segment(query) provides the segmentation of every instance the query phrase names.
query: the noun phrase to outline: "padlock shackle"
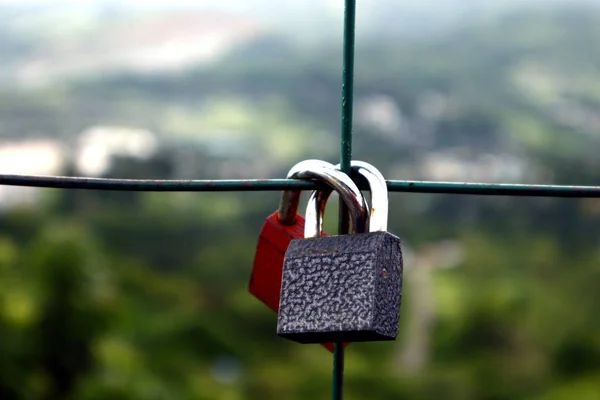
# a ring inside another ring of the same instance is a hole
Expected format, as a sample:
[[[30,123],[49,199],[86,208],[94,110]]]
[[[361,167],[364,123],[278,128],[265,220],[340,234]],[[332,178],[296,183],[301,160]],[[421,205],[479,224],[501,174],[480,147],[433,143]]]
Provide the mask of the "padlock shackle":
[[[389,207],[389,198],[386,180],[379,170],[372,165],[362,161],[351,161],[352,172],[362,176],[366,180],[369,186],[371,194],[371,206],[369,216],[369,232],[387,231]],[[335,169],[340,169],[339,163]]]
[[[281,197],[278,213],[278,220],[282,225],[289,226],[294,225],[295,222],[301,195],[301,190],[286,190],[282,192],[282,199]],[[294,179],[293,177],[301,170],[315,168],[319,166],[335,169],[334,165],[325,161],[313,159],[302,161],[292,167],[287,175],[287,179]]]
[[[322,181],[336,191],[348,207],[352,222],[352,232],[356,233],[362,232],[366,229],[369,213],[366,202],[359,189],[349,176],[335,168],[332,164],[319,160],[305,160],[295,165],[289,172],[287,178],[290,179],[312,179]],[[284,191],[282,199],[282,203],[291,200],[291,205],[280,204],[280,214],[290,215],[292,211],[297,210],[300,195],[300,191]],[[285,192],[298,192],[296,193],[287,193]]]
[[[371,193],[371,207],[369,219],[369,232],[387,231],[387,224],[389,203],[387,185],[384,177],[373,165],[360,161],[351,161],[352,172],[362,176],[366,180],[369,185]],[[307,206],[305,228],[305,237],[317,237],[321,236],[325,208],[328,199],[332,192],[331,190],[312,191]],[[339,163],[335,169],[340,168]]]

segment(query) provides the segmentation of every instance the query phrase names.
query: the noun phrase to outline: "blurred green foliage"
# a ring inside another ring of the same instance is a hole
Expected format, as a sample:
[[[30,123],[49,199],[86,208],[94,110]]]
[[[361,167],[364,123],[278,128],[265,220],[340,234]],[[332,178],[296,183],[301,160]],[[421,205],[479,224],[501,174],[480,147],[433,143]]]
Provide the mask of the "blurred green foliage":
[[[105,201],[106,192],[57,192],[42,209],[15,209],[2,215],[0,224],[0,397],[20,399],[197,399],[328,398],[331,375],[331,355],[319,346],[303,346],[275,336],[276,315],[246,292],[254,248],[263,217],[277,206],[277,193],[192,194],[186,198],[190,206],[205,201],[215,210],[247,198],[247,212],[218,218],[202,206],[194,215],[178,205],[142,206],[149,198],[174,194],[140,194],[135,204]],[[593,314],[600,299],[600,277],[597,228],[582,232],[595,238],[586,245],[570,245],[562,239],[599,220],[597,214],[590,213],[583,200],[556,200],[546,210],[551,217],[574,207],[568,218],[573,226],[554,233],[535,223],[539,200],[513,199],[498,207],[490,197],[474,200],[503,218],[481,218],[467,225],[451,211],[460,205],[462,197],[436,196],[435,204],[445,212],[421,216],[406,210],[397,195],[392,195],[391,230],[407,240],[417,255],[437,240],[422,233],[423,224],[459,241],[465,247],[465,257],[455,269],[432,269],[434,316],[420,335],[427,336],[429,357],[420,368],[411,367],[403,358],[406,347],[423,338],[411,335],[411,328],[420,323],[418,270],[423,264],[407,264],[401,334],[397,343],[354,343],[347,349],[346,398],[501,399],[535,398],[539,399],[594,398],[600,395],[597,383],[600,376],[600,324]],[[62,202],[72,195],[82,196],[65,212]],[[83,210],[90,200],[98,204],[91,213]],[[549,217],[552,224],[560,225],[560,219]]]

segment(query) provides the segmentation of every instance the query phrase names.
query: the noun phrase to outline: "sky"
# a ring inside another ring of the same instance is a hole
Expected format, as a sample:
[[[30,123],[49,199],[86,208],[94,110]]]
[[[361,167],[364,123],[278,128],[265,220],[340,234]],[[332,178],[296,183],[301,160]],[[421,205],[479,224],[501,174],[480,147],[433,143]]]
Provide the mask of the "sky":
[[[279,11],[286,12],[310,9],[311,4],[327,5],[332,11],[343,10],[344,0],[0,0],[0,5],[23,6],[30,6],[34,5],[47,6],[53,5],[58,7],[65,6],[73,7],[77,5],[84,6],[108,4],[120,5],[130,7],[149,9],[180,8],[207,8],[242,12],[254,10],[260,8],[262,13],[266,10],[270,13],[275,13]],[[365,9],[368,3],[379,5],[392,4],[395,9],[425,9],[435,11],[440,9],[449,10],[472,6],[476,8],[494,6],[502,7],[503,5],[522,6],[534,4],[546,4],[553,2],[574,3],[578,2],[599,4],[600,0],[357,0],[357,7]]]
[[[288,14],[296,12],[301,13],[308,13],[311,4],[325,5],[333,11],[342,13],[344,0],[0,0],[0,6],[5,5],[25,7],[41,6],[47,9],[53,7],[60,9],[67,7],[71,8],[79,6],[83,8],[91,6],[113,5],[128,8],[151,10],[172,9],[207,9],[243,13],[258,13],[272,15],[277,13]],[[399,0],[412,2],[417,0]],[[437,0],[441,1],[456,1],[454,0]]]
[[[292,3],[298,4],[307,2],[304,0],[215,0],[0,0],[0,4],[9,4],[13,5],[26,4],[41,4],[39,5],[51,4],[62,5],[104,3],[111,3],[125,5],[133,5],[137,7],[166,7],[185,6],[189,7],[218,6],[226,8],[236,7],[244,7],[245,4],[253,4],[258,2],[268,4],[280,3],[284,1],[289,4]],[[335,3],[343,4],[343,0],[322,0],[322,2]]]

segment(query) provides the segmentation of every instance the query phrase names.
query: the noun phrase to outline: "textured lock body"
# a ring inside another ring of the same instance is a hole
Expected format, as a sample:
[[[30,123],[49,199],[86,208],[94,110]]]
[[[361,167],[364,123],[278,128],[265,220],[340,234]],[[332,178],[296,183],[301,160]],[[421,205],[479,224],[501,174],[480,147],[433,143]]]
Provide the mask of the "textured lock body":
[[[299,214],[296,215],[296,222],[292,225],[284,225],[279,222],[278,216],[278,212],[274,212],[265,220],[259,237],[249,284],[249,292],[274,311],[277,312],[279,308],[279,300],[281,288],[282,276],[284,257],[290,243],[293,239],[304,238],[305,218]]]
[[[373,232],[369,233],[292,240],[285,255],[282,282],[277,331],[278,335],[300,343],[382,341],[395,339],[397,335],[401,301],[403,264],[399,238],[388,232]]]

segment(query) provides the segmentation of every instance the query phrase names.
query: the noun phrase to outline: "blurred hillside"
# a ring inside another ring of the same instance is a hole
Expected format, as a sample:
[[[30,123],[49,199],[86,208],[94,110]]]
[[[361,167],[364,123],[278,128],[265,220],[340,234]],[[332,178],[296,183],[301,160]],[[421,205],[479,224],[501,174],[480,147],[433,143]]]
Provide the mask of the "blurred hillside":
[[[78,0],[1,0],[0,7],[3,42],[0,53],[5,61],[2,67],[5,84],[14,82],[14,76],[20,77],[16,82],[31,85],[41,78],[87,73],[103,72],[108,64],[113,72],[126,69],[142,72],[165,69],[167,63],[172,67],[188,67],[215,57],[215,49],[228,49],[231,43],[250,38],[258,27],[284,37],[298,45],[313,47],[326,43],[337,46],[341,38],[343,0],[291,0],[283,2],[268,0],[204,0],[196,2],[169,0],[140,1]],[[442,34],[474,21],[487,21],[512,10],[553,8],[566,4],[597,8],[598,0],[525,0],[471,0],[467,1],[443,0],[434,2],[411,0],[371,0],[367,2],[358,2],[358,16],[359,36],[391,41],[421,38]],[[197,40],[196,47],[190,42]]]
[[[275,315],[246,292],[252,259],[262,220],[278,206],[279,193],[124,193],[0,187],[0,399],[328,399],[332,357],[318,346],[302,346],[275,337]],[[273,11],[273,2],[206,2],[195,8],[177,1],[134,7],[115,2],[30,2],[1,8],[0,172],[135,178],[281,178],[294,163],[308,157],[337,161],[340,119],[341,29],[340,2],[288,1]],[[353,343],[347,350],[346,399],[430,399],[551,400],[600,398],[600,324],[594,316],[600,296],[600,205],[594,200],[391,194],[389,227],[404,243],[406,266],[401,335],[396,343]],[[599,185],[600,66],[600,12],[593,2],[459,2],[398,2],[379,0],[359,3],[355,96],[354,158],[374,163],[387,178]],[[330,233],[336,231],[335,206],[332,201],[324,224]]]
[[[254,158],[253,154],[268,154],[268,159],[262,159],[272,170],[256,165],[257,171],[273,176],[293,161],[308,155],[329,158],[337,153],[341,48],[335,36],[307,48],[254,19],[231,15],[181,12],[146,16],[134,20],[113,18],[111,24],[85,24],[90,34],[66,35],[69,39],[54,41],[36,56],[16,69],[19,79],[9,78],[11,82],[39,83],[31,87],[7,85],[0,93],[2,100],[0,138],[55,138],[73,146],[73,139],[84,130],[97,124],[150,129],[166,147],[198,148],[219,158]],[[600,54],[593,42],[598,34],[599,13],[593,8],[567,6],[504,13],[458,26],[449,32],[419,39],[387,40],[358,33],[356,77],[356,155],[368,159],[370,151],[387,160],[389,173],[409,169],[412,178],[505,180],[534,182],[553,180],[539,156],[576,157],[593,162],[598,144],[597,79]],[[482,156],[500,172],[478,173]],[[248,143],[244,155],[237,154],[242,142]]]

